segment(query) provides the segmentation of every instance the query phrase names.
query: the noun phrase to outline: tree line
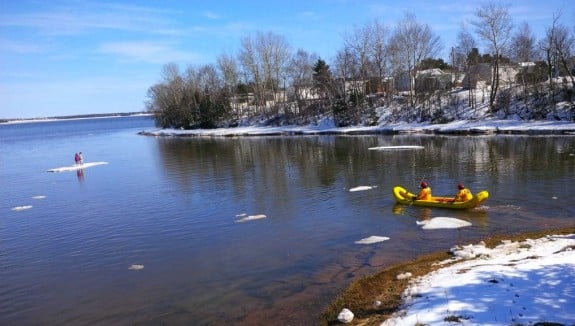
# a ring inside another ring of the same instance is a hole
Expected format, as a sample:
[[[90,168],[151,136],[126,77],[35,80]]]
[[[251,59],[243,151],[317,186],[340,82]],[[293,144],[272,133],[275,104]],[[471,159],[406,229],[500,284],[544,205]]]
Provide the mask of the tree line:
[[[559,21],[560,15],[555,14],[543,37],[537,41],[527,21],[515,27],[508,6],[488,2],[476,9],[470,26],[462,26],[455,44],[451,47],[449,63],[435,57],[445,46],[429,25],[418,21],[414,15],[408,13],[393,28],[377,20],[355,28],[344,37],[342,46],[330,64],[316,54],[300,49],[294,51],[283,36],[270,32],[259,32],[242,38],[236,54],[225,53],[218,56],[215,63],[197,67],[189,66],[183,72],[174,62],[164,65],[161,81],[148,89],[147,111],[154,112],[157,126],[188,129],[239,125],[247,120],[270,124],[299,124],[312,122],[319,117],[332,116],[337,126],[377,123],[375,107],[393,103],[401,103],[401,109],[395,114],[420,120],[441,121],[457,118],[457,112],[445,110],[441,104],[453,86],[461,86],[469,92],[469,107],[476,108],[477,92],[489,92],[483,96],[491,112],[506,110],[512,96],[524,99],[526,104],[535,96],[540,102],[540,110],[535,110],[542,118],[558,102],[567,99],[573,107],[573,68],[575,44],[575,32]],[[420,77],[420,72],[436,67],[450,72],[453,76],[447,86],[438,88],[434,79]],[[502,81],[502,71],[513,65],[519,70],[512,81]],[[478,83],[483,73],[486,77],[485,87]],[[466,76],[459,85],[457,76]],[[557,83],[557,76],[563,76],[563,82]],[[514,85],[514,94],[508,85]],[[523,67],[518,63],[531,63]],[[404,88],[398,86],[402,79]],[[478,49],[481,42],[483,53]]]

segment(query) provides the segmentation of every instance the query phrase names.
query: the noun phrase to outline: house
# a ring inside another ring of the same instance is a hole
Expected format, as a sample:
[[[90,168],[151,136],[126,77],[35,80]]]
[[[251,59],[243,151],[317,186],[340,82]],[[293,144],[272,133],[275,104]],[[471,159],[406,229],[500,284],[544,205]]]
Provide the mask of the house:
[[[433,92],[439,90],[446,90],[451,88],[453,84],[452,79],[452,74],[446,73],[440,69],[436,68],[419,71],[417,72],[415,82],[415,88],[416,92]]]
[[[468,88],[474,89],[478,88],[478,82],[487,85],[491,85],[492,77],[492,68],[491,64],[487,63],[479,63],[481,64],[474,65],[470,67],[468,72],[465,76],[462,83],[463,88],[470,89]],[[511,84],[515,82],[517,74],[523,69],[519,66],[509,65],[499,65],[499,81],[500,85],[507,84]]]

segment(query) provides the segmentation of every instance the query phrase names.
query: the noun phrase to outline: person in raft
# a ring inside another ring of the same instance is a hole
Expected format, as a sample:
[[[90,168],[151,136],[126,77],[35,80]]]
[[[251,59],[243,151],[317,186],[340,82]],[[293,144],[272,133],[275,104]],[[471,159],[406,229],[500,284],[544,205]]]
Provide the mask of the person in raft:
[[[430,200],[432,196],[431,189],[428,185],[426,181],[422,181],[419,188],[420,188],[420,190],[417,196],[413,196],[413,200]]]
[[[78,165],[80,164],[80,155],[77,153],[75,153],[75,159],[74,157],[75,161],[75,164]]]
[[[473,196],[469,189],[468,189],[461,183],[457,185],[458,189],[459,190],[454,199],[453,202],[464,202],[472,199],[474,197]]]

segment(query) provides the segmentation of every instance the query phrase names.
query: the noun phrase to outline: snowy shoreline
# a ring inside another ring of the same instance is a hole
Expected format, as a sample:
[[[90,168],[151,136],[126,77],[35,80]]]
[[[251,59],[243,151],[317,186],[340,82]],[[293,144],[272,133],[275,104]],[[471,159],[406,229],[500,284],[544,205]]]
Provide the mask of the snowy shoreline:
[[[449,135],[492,135],[499,134],[522,135],[568,135],[575,136],[575,123],[563,121],[534,121],[530,122],[511,120],[492,119],[494,120],[462,120],[444,124],[416,123],[404,123],[388,124],[370,127],[336,127],[331,123],[321,123],[317,125],[301,126],[285,126],[277,127],[255,126],[228,128],[184,130],[176,129],[157,129],[138,132],[140,135],[153,136],[184,137],[202,136],[223,137],[253,136],[330,135],[390,134],[426,134]]]
[[[352,325],[378,325],[383,326],[406,325],[571,325],[575,320],[575,227],[566,227],[560,229],[530,232],[521,234],[496,236],[474,244],[454,246],[447,252],[422,256],[412,261],[392,266],[373,275],[356,281],[337,299],[325,314],[324,325],[336,321]]]
[[[527,239],[523,241],[504,241],[494,248],[489,248],[482,244],[459,246],[450,249],[455,258],[441,263],[450,263],[450,265],[413,280],[404,293],[404,304],[392,317],[380,325],[385,326],[410,324],[442,325],[456,322],[461,325],[480,324],[500,325],[523,324],[531,324],[539,322],[548,322],[569,324],[575,321],[575,282],[575,234],[568,235],[551,235],[536,239]]]

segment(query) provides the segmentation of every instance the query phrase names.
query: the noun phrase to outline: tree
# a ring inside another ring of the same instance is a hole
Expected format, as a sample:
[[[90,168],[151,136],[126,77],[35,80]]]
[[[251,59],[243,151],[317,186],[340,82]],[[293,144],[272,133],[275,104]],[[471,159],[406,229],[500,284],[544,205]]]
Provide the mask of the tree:
[[[513,24],[507,7],[493,2],[489,2],[478,8],[475,13],[476,19],[471,23],[475,26],[475,30],[479,37],[486,43],[492,54],[492,66],[491,87],[489,101],[490,112],[493,112],[500,80],[499,75],[500,60],[507,50],[509,45]]]
[[[437,59],[431,58],[426,58],[420,62],[419,67],[418,65],[418,70],[424,70],[433,69],[435,68],[444,70],[449,69],[451,68],[449,64],[445,62],[442,58],[435,58]]]
[[[329,65],[323,60],[324,59],[319,58],[313,67],[313,72],[314,88],[318,94],[322,98],[327,98],[330,96],[331,90],[332,79]]]
[[[308,94],[312,88],[313,82],[314,65],[319,59],[316,54],[311,54],[300,48],[291,59],[287,69],[287,76],[292,87],[294,96],[299,106],[313,94]]]
[[[423,59],[434,56],[442,47],[441,42],[439,37],[434,35],[429,25],[418,23],[414,15],[406,14],[403,20],[400,21],[396,27],[391,40],[401,57],[403,57],[403,67],[410,77],[410,83],[409,87],[410,101],[411,106],[415,107],[415,79],[417,72],[417,68]]]
[[[217,59],[217,65],[223,80],[225,90],[228,93],[231,100],[231,105],[234,110],[234,112],[238,115],[240,114],[239,109],[237,95],[237,86],[239,83],[239,69],[235,58],[231,55],[225,54],[221,54]],[[238,116],[235,117],[239,118]]]
[[[178,128],[187,126],[190,121],[190,116],[186,110],[184,105],[185,83],[180,73],[177,65],[173,63],[164,65],[162,74],[163,82],[156,84],[149,88],[147,93],[149,100],[146,105],[147,110],[155,114],[156,124],[162,128],[173,127]]]
[[[511,58],[517,62],[530,62],[536,60],[536,51],[535,47],[536,43],[535,37],[528,23],[524,21],[519,27],[516,32],[513,36],[511,40]]]
[[[245,78],[244,83],[247,84],[253,83],[255,100],[256,106],[262,111],[259,113],[265,113],[267,95],[270,91],[275,101],[276,99],[280,81],[285,79],[287,75],[287,67],[291,54],[290,48],[284,37],[269,32],[265,34],[258,31],[254,37],[247,36],[241,40],[241,49],[239,54],[239,58]]]
[[[526,107],[528,103],[528,79],[527,77],[530,71],[534,69],[534,64],[530,64],[536,59],[535,42],[536,44],[535,38],[527,22],[523,22],[513,36],[511,42],[511,57],[517,62],[521,64],[521,71],[518,75],[519,80],[523,86],[524,94],[523,96]]]
[[[377,77],[379,82],[378,89],[385,90],[382,84],[386,76],[388,63],[388,53],[387,44],[390,32],[388,27],[378,20],[374,20],[371,26],[371,32],[370,34],[371,38],[368,45],[368,53],[372,63],[372,68],[376,71],[373,76]]]
[[[475,86],[471,81],[478,79],[471,67],[479,63],[479,53],[476,46],[476,42],[472,35],[464,25],[457,36],[456,57],[457,66],[462,67],[466,77],[464,79],[465,83],[463,87],[468,89],[468,95],[469,105],[473,110],[475,107]]]

